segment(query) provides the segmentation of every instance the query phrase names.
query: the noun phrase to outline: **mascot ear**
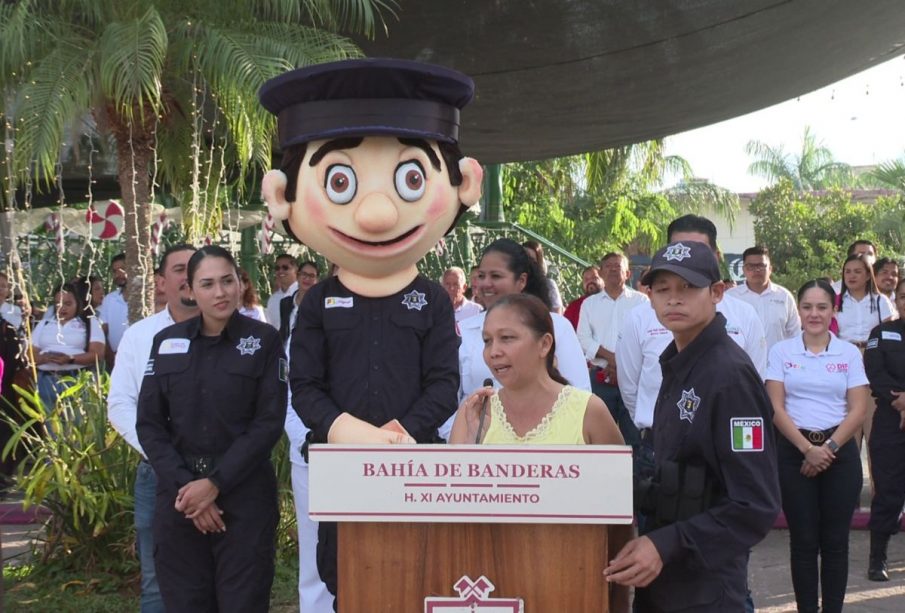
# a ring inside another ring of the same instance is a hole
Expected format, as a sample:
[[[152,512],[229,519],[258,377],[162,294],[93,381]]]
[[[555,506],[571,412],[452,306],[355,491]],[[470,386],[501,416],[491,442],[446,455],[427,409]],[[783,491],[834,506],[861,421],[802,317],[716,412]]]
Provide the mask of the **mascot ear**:
[[[464,157],[459,162],[459,166],[462,176],[462,182],[458,188],[459,201],[465,206],[470,207],[474,205],[480,200],[483,175],[483,167],[473,158]]]
[[[266,203],[270,213],[275,221],[284,221],[288,219],[290,214],[291,203],[286,200],[286,195],[287,177],[281,170],[271,170],[265,174],[262,183],[262,198]]]

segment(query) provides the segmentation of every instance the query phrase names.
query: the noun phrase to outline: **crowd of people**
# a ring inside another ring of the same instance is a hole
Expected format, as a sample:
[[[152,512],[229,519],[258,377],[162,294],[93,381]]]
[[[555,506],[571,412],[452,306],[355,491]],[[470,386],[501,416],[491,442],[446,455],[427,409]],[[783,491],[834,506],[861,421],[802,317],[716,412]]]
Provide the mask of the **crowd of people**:
[[[668,226],[668,242],[633,289],[628,257],[612,251],[582,272],[581,296],[564,306],[558,286],[546,276],[543,249],[538,243],[499,239],[489,244],[470,272],[452,266],[439,279],[455,317],[458,364],[446,365],[458,383],[458,408],[449,405],[438,422],[410,434],[417,442],[507,444],[629,444],[633,448],[638,536],[615,555],[605,579],[635,589],[637,610],[660,610],[680,582],[684,599],[704,605],[754,608],[746,586],[748,553],[772,526],[780,504],[789,528],[791,579],[799,611],[841,611],[848,573],[848,532],[861,490],[860,446],[868,444],[872,478],[870,580],[887,581],[886,550],[905,503],[905,308],[905,282],[894,258],[880,258],[870,241],[855,241],[841,266],[839,279],[814,279],[793,293],[773,282],[770,250],[755,245],[742,253],[744,280],[728,289],[719,276],[716,228],[708,219],[688,214]],[[273,292],[263,305],[247,273],[222,248],[175,245],[165,252],[156,271],[157,313],[129,326],[125,258],[111,260],[109,294],[101,278],[76,278],[55,288],[47,311],[38,312],[22,297],[11,297],[9,276],[0,273],[0,350],[3,395],[10,403],[15,373],[37,368],[36,389],[47,411],[78,371],[107,368],[111,373],[109,422],[140,455],[135,482],[135,522],[142,577],[142,611],[194,610],[210,598],[198,585],[215,585],[244,611],[260,609],[272,582],[276,487],[268,457],[282,430],[288,435],[299,536],[301,610],[332,611],[336,576],[324,568],[330,534],[307,517],[307,444],[313,436],[294,408],[287,380],[301,306],[317,283],[339,284],[331,272],[286,254],[277,256]],[[662,485],[668,466],[687,483],[700,476],[706,502],[687,515],[642,502],[646,487]],[[13,475],[15,457],[2,464],[6,479]],[[349,336],[348,358],[354,360],[356,340]],[[158,494],[174,486],[174,501]],[[712,570],[707,583],[700,578],[700,568]]]

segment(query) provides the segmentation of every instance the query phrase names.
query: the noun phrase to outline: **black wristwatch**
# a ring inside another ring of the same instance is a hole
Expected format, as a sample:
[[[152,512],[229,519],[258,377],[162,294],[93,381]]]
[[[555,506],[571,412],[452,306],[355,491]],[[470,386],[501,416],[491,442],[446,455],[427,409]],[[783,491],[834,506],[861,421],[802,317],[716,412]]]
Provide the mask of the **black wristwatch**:
[[[835,454],[837,453],[839,449],[839,445],[831,438],[830,438],[825,441],[825,445]]]

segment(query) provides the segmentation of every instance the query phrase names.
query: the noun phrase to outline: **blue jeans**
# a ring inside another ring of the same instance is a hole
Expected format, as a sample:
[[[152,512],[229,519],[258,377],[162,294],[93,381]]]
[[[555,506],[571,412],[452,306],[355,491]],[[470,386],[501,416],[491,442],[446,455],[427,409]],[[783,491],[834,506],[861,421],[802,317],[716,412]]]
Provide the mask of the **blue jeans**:
[[[141,613],[165,613],[165,609],[158,585],[154,561],[154,542],[152,529],[156,492],[157,476],[150,464],[143,460],[139,464],[137,470],[134,491],[134,517],[136,532],[137,547],[141,569],[141,590],[140,609]]]

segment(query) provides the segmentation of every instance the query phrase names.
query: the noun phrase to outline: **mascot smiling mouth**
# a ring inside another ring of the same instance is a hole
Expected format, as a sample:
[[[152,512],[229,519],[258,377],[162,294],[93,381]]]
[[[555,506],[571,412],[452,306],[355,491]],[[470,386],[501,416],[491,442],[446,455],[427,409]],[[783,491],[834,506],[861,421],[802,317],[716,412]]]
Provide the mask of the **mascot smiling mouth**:
[[[401,242],[413,235],[418,231],[423,228],[423,225],[417,225],[408,231],[394,238],[383,241],[366,241],[346,234],[334,228],[330,229],[342,238],[357,244],[370,247],[381,247],[390,246]]]

